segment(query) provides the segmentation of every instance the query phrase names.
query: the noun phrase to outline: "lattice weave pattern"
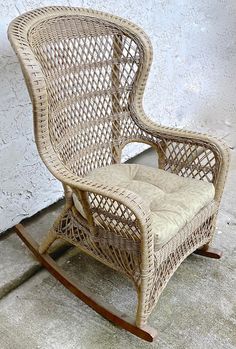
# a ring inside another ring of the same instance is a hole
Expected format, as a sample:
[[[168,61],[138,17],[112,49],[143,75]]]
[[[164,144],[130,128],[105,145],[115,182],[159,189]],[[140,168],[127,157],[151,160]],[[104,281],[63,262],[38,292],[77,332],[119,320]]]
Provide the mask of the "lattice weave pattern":
[[[165,127],[155,124],[145,115],[142,105],[143,94],[152,59],[152,47],[147,35],[136,25],[116,16],[92,10],[66,7],[46,7],[21,15],[10,24],[8,32],[9,39],[18,56],[33,105],[35,137],[37,146],[42,159],[53,175],[63,183],[66,199],[66,207],[40,246],[40,253],[45,252],[53,241],[58,238],[65,239],[100,261],[128,276],[135,284],[138,294],[138,305],[135,324],[140,327],[146,323],[149,316],[168,280],[184,258],[200,246],[209,243],[213,236],[216,218],[228,168],[229,154],[226,145],[213,137],[183,130]],[[138,195],[125,189],[95,182],[87,178],[86,174],[96,168],[120,162],[122,150],[127,143],[136,141],[149,144],[157,151],[160,168],[184,176],[212,182],[215,187],[215,200],[203,210],[173,238],[156,252],[154,248],[154,234],[149,210]],[[87,218],[82,217],[77,211],[72,201],[72,190],[76,195]]]
[[[29,39],[32,49],[41,65],[45,77],[49,106],[49,112],[48,116],[50,137],[55,151],[66,166],[76,174],[82,176],[97,167],[108,165],[116,161],[114,148],[120,143],[120,127],[127,128],[127,121],[130,117],[130,95],[135,82],[141,59],[143,55],[141,47],[131,35],[127,35],[125,31],[108,23],[99,21],[95,18],[86,16],[68,16],[45,20],[36,25],[30,32]]]

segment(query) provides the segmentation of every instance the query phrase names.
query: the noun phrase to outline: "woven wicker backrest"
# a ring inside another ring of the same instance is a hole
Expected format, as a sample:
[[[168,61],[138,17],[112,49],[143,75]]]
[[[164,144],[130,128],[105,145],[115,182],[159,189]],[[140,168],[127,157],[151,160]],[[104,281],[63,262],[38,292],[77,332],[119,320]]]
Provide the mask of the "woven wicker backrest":
[[[27,43],[40,67],[44,80],[47,97],[47,113],[48,133],[52,147],[59,158],[73,173],[82,176],[95,168],[120,161],[120,147],[130,135],[130,130],[134,127],[132,117],[133,101],[138,80],[145,57],[142,41],[121,23],[117,25],[118,19],[112,21],[110,17],[105,18],[99,13],[76,9],[72,9],[65,14],[65,8],[49,8],[49,13],[42,14],[40,10],[36,10],[31,22],[24,24],[28,31],[23,33],[27,38]]]

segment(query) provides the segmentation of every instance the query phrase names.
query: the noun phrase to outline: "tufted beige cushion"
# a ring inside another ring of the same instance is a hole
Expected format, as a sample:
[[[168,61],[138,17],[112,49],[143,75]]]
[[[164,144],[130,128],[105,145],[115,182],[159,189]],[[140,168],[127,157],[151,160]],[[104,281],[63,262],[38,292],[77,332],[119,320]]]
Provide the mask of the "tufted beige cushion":
[[[168,241],[196,215],[198,211],[209,203],[214,199],[214,186],[210,183],[194,179],[181,177],[159,169],[136,164],[118,164],[96,169],[86,176],[104,184],[114,185],[129,189],[142,197],[143,201],[150,208],[151,212],[152,225],[155,236],[155,248],[158,249]],[[82,215],[85,215],[80,203],[75,195],[73,195],[75,205]]]

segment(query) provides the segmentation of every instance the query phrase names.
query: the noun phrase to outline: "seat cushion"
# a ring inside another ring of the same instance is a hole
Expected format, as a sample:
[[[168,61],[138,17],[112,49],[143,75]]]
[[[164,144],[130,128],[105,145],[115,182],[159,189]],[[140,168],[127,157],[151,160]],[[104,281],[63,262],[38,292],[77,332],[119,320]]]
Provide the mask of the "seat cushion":
[[[155,249],[159,249],[167,242],[182,228],[189,222],[190,222],[199,211],[213,200],[215,192],[213,184],[206,182],[190,178],[185,178],[159,169],[137,164],[116,164],[96,169],[86,176],[102,184],[114,185],[128,189],[139,195],[150,209],[151,213],[152,227],[155,237]],[[73,195],[75,207],[84,215],[81,204],[75,195]]]

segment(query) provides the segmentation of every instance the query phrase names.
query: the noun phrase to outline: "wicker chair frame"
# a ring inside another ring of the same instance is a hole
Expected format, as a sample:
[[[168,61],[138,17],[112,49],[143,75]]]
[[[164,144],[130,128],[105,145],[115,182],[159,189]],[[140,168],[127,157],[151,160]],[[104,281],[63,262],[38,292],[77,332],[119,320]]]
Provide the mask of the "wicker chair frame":
[[[100,314],[129,331],[146,340],[152,341],[155,336],[155,331],[146,325],[148,317],[156,304],[161,293],[171,276],[184,259],[193,252],[216,258],[220,257],[219,253],[208,246],[214,235],[216,219],[228,169],[229,157],[228,147],[221,141],[208,135],[162,126],[154,123],[145,115],[142,104],[143,95],[152,59],[152,48],[149,38],[139,27],[132,23],[116,16],[88,9],[65,7],[47,7],[28,12],[14,19],[8,29],[9,39],[18,57],[33,105],[35,139],[40,156],[49,170],[64,185],[66,204],[63,211],[39,246],[27,235],[22,225],[16,226],[16,231],[45,267],[69,289]],[[202,209],[189,224],[159,250],[154,250],[154,240],[149,209],[144,206],[141,198],[129,190],[97,183],[87,178],[86,174],[96,168],[120,162],[122,150],[129,142],[142,142],[150,145],[157,151],[159,168],[181,176],[195,178],[213,183],[215,187],[215,200]],[[138,296],[136,319],[133,320],[93,299],[91,295],[69,279],[56,265],[47,252],[50,245],[58,238],[66,240],[103,263],[127,276],[135,285]],[[72,193],[76,195],[84,210],[86,219],[76,210],[73,202]],[[103,222],[100,227],[97,223],[97,216]]]

